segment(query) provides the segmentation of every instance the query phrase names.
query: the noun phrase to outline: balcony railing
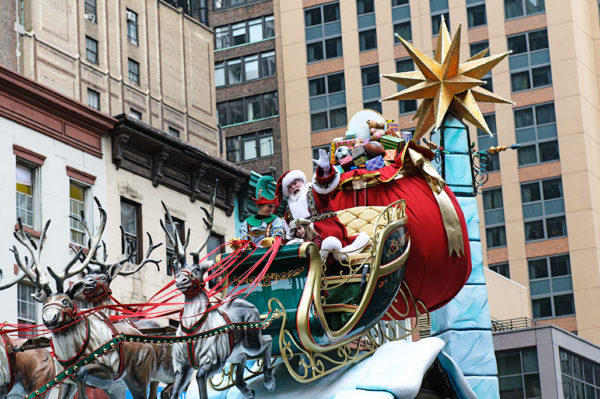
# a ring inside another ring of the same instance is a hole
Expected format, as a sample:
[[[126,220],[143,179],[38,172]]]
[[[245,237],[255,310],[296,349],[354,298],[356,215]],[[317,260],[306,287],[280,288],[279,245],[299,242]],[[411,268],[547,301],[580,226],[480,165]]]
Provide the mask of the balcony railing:
[[[521,317],[505,320],[498,320],[492,319],[492,332],[506,331],[525,328],[534,327],[540,324],[531,319],[526,317]]]

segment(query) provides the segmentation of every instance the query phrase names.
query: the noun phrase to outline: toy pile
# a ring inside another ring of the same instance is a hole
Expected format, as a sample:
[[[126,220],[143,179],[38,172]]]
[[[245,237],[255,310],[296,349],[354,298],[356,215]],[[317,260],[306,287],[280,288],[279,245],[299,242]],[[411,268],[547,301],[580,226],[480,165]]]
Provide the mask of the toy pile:
[[[342,173],[358,169],[365,169],[369,171],[376,171],[388,165],[393,164],[398,152],[403,148],[404,144],[412,139],[412,133],[400,131],[397,124],[392,121],[387,121],[372,119],[367,119],[365,127],[360,126],[359,133],[351,129],[351,124],[349,124],[349,129],[346,133],[344,138],[335,139],[331,144],[331,162]]]

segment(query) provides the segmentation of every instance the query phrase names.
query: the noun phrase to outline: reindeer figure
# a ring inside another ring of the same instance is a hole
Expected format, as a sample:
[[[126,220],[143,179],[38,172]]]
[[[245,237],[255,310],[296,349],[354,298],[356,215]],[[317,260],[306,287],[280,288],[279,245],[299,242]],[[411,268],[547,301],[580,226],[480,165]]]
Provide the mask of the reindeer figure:
[[[121,227],[122,246],[124,250],[120,260],[114,263],[107,263],[108,256],[105,243],[102,243],[103,253],[101,262],[98,258],[98,253],[92,258],[83,277],[84,287],[82,292],[85,299],[83,306],[87,308],[94,308],[114,303],[110,298],[111,292],[110,285],[117,276],[128,276],[136,273],[146,265],[151,263],[156,265],[159,271],[159,261],[150,259],[150,255],[154,250],[162,245],[161,243],[154,245],[150,234],[148,232],[149,245],[145,259],[139,264],[134,266],[129,270],[122,270],[126,264],[136,257],[136,251],[132,251],[132,244],[126,237]],[[168,384],[161,392],[161,398],[165,399],[169,397],[172,387],[174,376],[172,364],[172,354],[170,345],[156,344],[150,344],[155,354],[156,363],[151,373],[150,393],[148,397],[152,399],[157,397],[158,382]],[[133,321],[129,320],[124,321],[136,330],[138,335],[143,335],[136,328],[147,328],[160,327],[160,325],[152,320],[139,320]],[[115,310],[104,309],[104,313],[108,315],[117,314]],[[120,323],[116,323],[116,328],[120,330]],[[84,222],[75,216],[82,223]]]
[[[0,328],[0,398],[4,398],[7,396],[23,396],[36,389],[55,375],[55,365],[49,351],[45,349],[39,349],[24,351],[19,351],[15,344],[20,344],[20,342],[13,342]],[[25,277],[25,273],[20,273],[14,280],[0,284],[0,290],[9,288],[20,281]],[[2,282],[2,273],[0,269],[0,282]],[[41,399],[45,398],[48,394],[44,394]]]
[[[187,343],[173,344],[173,364],[175,371],[175,379],[171,399],[178,399],[183,387],[187,386],[195,368],[198,372],[196,378],[201,399],[207,399],[207,379],[222,368],[228,362],[236,365],[236,386],[246,398],[254,398],[254,391],[248,388],[244,380],[244,370],[247,357],[253,357],[263,354],[265,387],[271,391],[275,389],[275,382],[272,370],[271,359],[272,338],[268,335],[262,335],[260,330],[237,330]],[[208,239],[195,251],[191,253],[193,260],[192,265],[186,265],[186,250],[189,243],[190,232],[188,228],[186,240],[182,242],[175,227],[172,233],[166,229],[161,219],[161,225],[175,251],[173,266],[176,277],[176,286],[185,296],[185,303],[182,313],[177,335],[182,336],[203,332],[231,323],[260,322],[259,312],[256,307],[247,301],[236,298],[211,311],[206,311],[211,304],[204,290],[203,275],[212,262],[198,263],[200,251],[206,246]],[[212,229],[216,186],[210,212],[202,208],[207,216],[204,220],[208,232]],[[175,225],[165,204],[163,203],[167,219],[173,227]]]
[[[49,223],[44,226],[38,245],[23,230],[21,223],[15,237],[28,251],[31,257],[24,264],[15,245],[12,249],[17,265],[30,281],[35,285],[36,291],[35,299],[43,304],[42,317],[44,324],[52,332],[52,345],[56,359],[64,368],[74,363],[114,337],[118,332],[103,314],[95,314],[84,318],[78,315],[74,297],[82,290],[85,283],[81,280],[64,291],[64,282],[84,270],[95,256],[106,222],[106,213],[96,198],[95,200],[100,213],[100,225],[93,236],[84,222],[83,226],[91,238],[89,251],[86,257],[74,268],[82,253],[81,248],[59,274],[55,272],[49,267],[45,268],[56,282],[56,291],[51,290],[46,273],[41,268],[40,257]],[[128,388],[134,399],[145,399],[148,385],[151,379],[151,369],[156,362],[155,354],[150,345],[132,342],[122,342],[119,347],[99,357],[94,361],[77,369],[73,375],[80,399],[86,398],[85,385],[101,388],[112,398],[123,399]],[[62,387],[60,399],[70,398],[75,394],[73,381],[66,380]],[[133,329],[129,330],[125,326],[122,330],[129,333]]]

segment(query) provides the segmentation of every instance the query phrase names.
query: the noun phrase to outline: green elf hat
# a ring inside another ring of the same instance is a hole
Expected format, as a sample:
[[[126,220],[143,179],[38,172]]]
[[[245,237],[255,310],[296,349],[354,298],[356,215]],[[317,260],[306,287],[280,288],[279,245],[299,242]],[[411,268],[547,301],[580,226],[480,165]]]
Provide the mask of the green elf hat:
[[[277,204],[277,201],[274,194],[271,193],[268,186],[274,181],[273,177],[269,176],[263,176],[258,179],[256,186],[256,198],[252,198],[256,205]]]

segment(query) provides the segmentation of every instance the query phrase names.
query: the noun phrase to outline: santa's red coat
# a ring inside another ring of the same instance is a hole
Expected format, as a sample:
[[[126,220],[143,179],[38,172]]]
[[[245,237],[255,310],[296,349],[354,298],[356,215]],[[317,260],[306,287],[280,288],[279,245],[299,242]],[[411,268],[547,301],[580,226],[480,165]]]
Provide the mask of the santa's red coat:
[[[447,187],[445,190],[452,202],[460,220],[464,249],[462,256],[449,255],[448,243],[446,234],[438,204],[430,187],[423,177],[419,175],[397,179],[393,178],[399,170],[395,167],[389,166],[381,170],[380,184],[363,190],[342,189],[335,192],[329,204],[335,210],[367,205],[378,206],[386,206],[399,199],[406,200],[407,224],[411,242],[410,254],[406,263],[405,281],[410,289],[410,294],[403,285],[393,307],[396,311],[394,315],[398,319],[416,315],[413,301],[404,299],[412,297],[417,301],[421,301],[429,311],[435,310],[450,301],[466,283],[471,271],[471,258],[466,224],[464,216],[453,193]],[[369,171],[357,170],[344,173],[341,178],[340,186],[344,187],[345,183],[350,184],[356,173],[364,173]],[[419,308],[419,312],[423,313],[425,309]]]

